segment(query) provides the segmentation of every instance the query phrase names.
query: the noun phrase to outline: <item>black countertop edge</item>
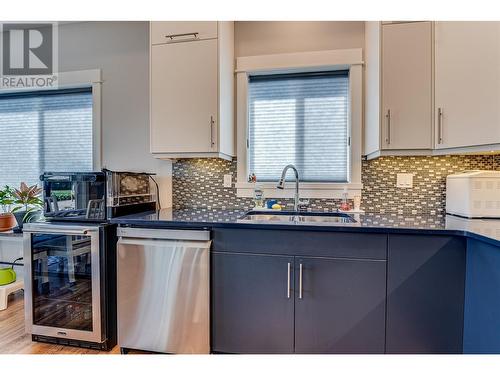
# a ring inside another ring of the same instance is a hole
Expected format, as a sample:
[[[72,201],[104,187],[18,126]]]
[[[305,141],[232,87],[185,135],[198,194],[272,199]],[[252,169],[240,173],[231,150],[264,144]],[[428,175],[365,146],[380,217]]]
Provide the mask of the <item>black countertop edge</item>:
[[[376,224],[372,225],[308,225],[245,223],[230,221],[191,221],[185,220],[181,221],[156,219],[148,220],[142,217],[135,215],[112,218],[109,222],[123,226],[143,228],[174,229],[200,229],[209,230],[221,228],[243,229],[286,230],[333,232],[396,234],[444,235],[451,235],[464,237],[482,241],[492,245],[500,247],[500,240],[484,234],[474,232],[466,229],[405,227],[391,226],[387,224],[378,226]]]

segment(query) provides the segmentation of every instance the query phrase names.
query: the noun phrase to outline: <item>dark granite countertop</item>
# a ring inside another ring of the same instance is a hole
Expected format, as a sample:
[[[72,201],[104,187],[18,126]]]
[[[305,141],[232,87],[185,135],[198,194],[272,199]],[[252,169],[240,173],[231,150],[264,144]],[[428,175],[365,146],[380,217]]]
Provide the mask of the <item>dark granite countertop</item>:
[[[288,223],[279,222],[275,223],[266,223],[244,222],[239,220],[247,211],[236,209],[186,208],[177,210],[168,208],[158,211],[125,216],[112,219],[111,222],[122,225],[131,226],[157,228],[165,228],[206,229],[227,227],[228,228],[246,228],[294,230],[329,231],[395,233],[447,234],[461,235],[481,240],[500,246],[500,219],[466,219],[448,215],[407,215],[374,213],[352,214],[356,222],[347,224],[324,223],[320,224]]]

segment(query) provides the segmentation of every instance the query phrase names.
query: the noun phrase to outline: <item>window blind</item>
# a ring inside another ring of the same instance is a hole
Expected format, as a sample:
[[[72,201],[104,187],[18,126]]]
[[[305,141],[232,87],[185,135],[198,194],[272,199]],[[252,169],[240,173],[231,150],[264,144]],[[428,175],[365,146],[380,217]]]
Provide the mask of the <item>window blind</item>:
[[[0,186],[8,185],[12,187],[17,187],[23,181],[29,184],[39,183],[39,176],[44,171],[92,171],[92,98],[91,87],[82,89],[60,90],[0,95],[0,132],[2,141],[0,148]]]
[[[288,164],[294,164],[298,169],[301,181],[314,182],[348,182],[348,144],[349,84],[348,71],[331,71],[310,73],[249,76],[248,103],[249,117],[248,140],[248,165],[250,173],[255,173],[258,181],[278,181],[283,168]]]

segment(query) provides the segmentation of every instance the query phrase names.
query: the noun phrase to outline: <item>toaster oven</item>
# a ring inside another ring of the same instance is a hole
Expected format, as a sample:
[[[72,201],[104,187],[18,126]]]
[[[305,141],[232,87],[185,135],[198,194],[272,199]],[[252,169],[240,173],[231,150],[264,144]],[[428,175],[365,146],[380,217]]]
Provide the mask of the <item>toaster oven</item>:
[[[104,170],[106,175],[107,195],[106,209],[108,218],[126,215],[135,213],[155,210],[158,197],[158,191],[157,186],[151,174],[146,173],[122,172]]]

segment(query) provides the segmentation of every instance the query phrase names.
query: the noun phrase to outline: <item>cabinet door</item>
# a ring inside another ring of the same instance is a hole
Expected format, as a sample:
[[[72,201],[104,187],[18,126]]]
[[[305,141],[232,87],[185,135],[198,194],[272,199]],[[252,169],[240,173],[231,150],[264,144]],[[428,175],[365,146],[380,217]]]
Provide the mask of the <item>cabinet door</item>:
[[[462,147],[487,144],[500,143],[500,22],[436,22],[435,31],[436,36],[435,47],[435,88],[436,148]]]
[[[430,354],[461,353],[463,332],[465,272],[465,239],[461,237],[412,235],[390,235],[388,251],[387,306],[387,328],[386,349],[387,353]]]
[[[212,39],[193,42],[156,45],[152,46],[151,55],[151,152],[155,153],[212,152],[217,150],[218,77],[217,60],[217,41]]]
[[[500,354],[500,258],[500,247],[483,241],[469,238],[467,244],[466,286],[464,316],[464,332],[463,349],[465,354]]]
[[[411,23],[402,23],[386,24],[382,26],[382,149],[432,149],[432,33],[431,22],[413,22]]]
[[[218,25],[216,21],[157,21],[155,22],[151,22],[151,44],[159,44],[186,41],[191,41],[199,39],[204,39],[217,38]]]
[[[235,353],[292,353],[294,342],[293,332],[294,328],[294,303],[292,286],[293,274],[293,257],[223,253],[212,253],[212,350],[216,352]]]
[[[295,315],[295,352],[300,353],[384,353],[385,333],[386,261],[380,260],[338,259],[302,257],[296,259],[296,272]]]

